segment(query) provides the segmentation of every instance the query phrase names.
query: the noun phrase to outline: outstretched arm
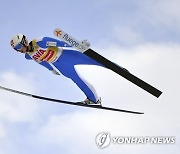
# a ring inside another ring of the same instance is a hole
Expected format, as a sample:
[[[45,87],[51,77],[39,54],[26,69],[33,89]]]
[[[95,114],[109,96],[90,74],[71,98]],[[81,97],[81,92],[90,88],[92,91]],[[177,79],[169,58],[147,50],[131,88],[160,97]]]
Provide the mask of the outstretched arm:
[[[60,73],[55,70],[49,63],[44,61],[40,62],[36,61],[36,62],[45,67],[49,70],[52,71],[53,74],[60,75]],[[31,60],[33,59],[26,53],[25,56],[26,59]]]
[[[52,71],[52,73],[56,75],[60,75],[61,74],[48,63],[48,62],[43,61],[39,63],[41,65],[45,67],[51,71]]]
[[[53,67],[47,62],[43,61],[42,62],[38,62],[39,64],[47,68],[48,70],[53,71]]]

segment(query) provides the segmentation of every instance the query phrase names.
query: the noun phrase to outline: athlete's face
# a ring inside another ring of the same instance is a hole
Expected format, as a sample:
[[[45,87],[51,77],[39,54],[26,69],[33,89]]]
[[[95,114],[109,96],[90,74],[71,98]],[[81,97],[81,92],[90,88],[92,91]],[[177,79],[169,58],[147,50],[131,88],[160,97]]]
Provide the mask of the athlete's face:
[[[27,51],[27,47],[25,46],[24,45],[21,49],[20,51],[19,49],[19,52],[24,53],[28,52]]]

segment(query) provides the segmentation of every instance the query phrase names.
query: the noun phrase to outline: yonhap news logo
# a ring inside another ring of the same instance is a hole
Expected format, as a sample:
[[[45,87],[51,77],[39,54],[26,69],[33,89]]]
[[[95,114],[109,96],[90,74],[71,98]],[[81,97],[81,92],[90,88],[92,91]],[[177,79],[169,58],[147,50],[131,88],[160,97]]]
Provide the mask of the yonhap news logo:
[[[155,144],[159,145],[164,144],[175,144],[176,138],[172,136],[137,136],[111,136],[109,132],[99,132],[95,139],[97,146],[101,149],[108,147],[111,144],[120,144],[118,145],[126,144],[130,144],[137,145],[141,144],[145,145],[150,144]]]
[[[108,146],[109,146],[109,145],[111,141],[110,133],[108,132],[103,132],[99,133],[96,137],[96,144],[100,147],[98,148],[102,148],[102,149]]]

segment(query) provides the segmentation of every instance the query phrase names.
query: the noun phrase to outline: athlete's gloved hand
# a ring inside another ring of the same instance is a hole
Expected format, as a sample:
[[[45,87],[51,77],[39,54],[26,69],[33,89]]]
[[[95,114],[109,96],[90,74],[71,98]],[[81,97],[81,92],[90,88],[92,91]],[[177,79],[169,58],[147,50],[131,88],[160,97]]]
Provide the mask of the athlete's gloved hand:
[[[60,73],[54,69],[53,68],[52,73],[56,75],[60,75]]]
[[[84,40],[83,39],[82,44],[88,47],[90,47],[90,42],[86,41],[88,40]]]

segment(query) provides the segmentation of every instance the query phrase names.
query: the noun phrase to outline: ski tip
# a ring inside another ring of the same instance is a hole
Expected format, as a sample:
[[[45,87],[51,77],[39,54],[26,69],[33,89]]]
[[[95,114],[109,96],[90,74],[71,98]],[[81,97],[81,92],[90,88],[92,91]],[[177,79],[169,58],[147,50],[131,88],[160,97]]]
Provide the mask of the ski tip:
[[[145,114],[142,112],[137,112],[137,114]]]
[[[145,114],[142,112],[131,111],[125,110],[123,110],[120,112],[124,112],[134,114]]]
[[[156,97],[159,98],[163,92],[159,91],[159,92]]]

